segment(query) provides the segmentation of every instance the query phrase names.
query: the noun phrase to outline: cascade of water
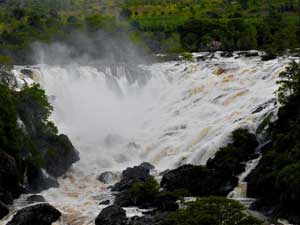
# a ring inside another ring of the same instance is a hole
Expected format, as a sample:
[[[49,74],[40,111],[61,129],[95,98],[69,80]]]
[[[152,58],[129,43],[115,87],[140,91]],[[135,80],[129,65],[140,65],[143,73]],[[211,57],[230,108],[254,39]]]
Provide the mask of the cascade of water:
[[[158,169],[172,168],[185,163],[204,164],[208,158],[212,157],[221,145],[225,145],[231,132],[238,127],[247,127],[254,132],[264,118],[272,112],[276,113],[277,107],[274,103],[274,92],[277,88],[276,81],[278,75],[284,68],[289,59],[281,58],[266,62],[262,62],[257,58],[244,59],[224,58],[216,57],[209,61],[193,62],[169,62],[140,66],[140,70],[133,73],[131,67],[127,65],[101,66],[81,66],[77,65],[53,66],[41,65],[34,67],[33,79],[41,84],[45,90],[54,107],[52,119],[58,127],[60,132],[67,134],[80,153],[81,160],[60,180],[60,189],[51,189],[42,193],[47,201],[63,212],[65,220],[60,224],[93,224],[92,222],[101,209],[98,203],[101,199],[112,198],[105,186],[96,180],[96,176],[105,170],[120,170],[143,161],[148,161],[156,165]],[[253,167],[259,161],[253,161],[249,168]],[[20,80],[23,76],[16,70]]]

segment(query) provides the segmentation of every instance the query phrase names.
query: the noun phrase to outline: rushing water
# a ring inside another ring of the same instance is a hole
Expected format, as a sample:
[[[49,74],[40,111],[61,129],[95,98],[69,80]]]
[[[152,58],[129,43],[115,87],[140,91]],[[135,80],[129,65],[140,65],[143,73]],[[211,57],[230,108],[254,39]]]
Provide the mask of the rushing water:
[[[276,79],[287,63],[288,58],[281,58],[266,62],[262,62],[259,58],[225,58],[217,57],[209,61],[193,62],[169,62],[140,66],[135,74],[125,65],[80,66],[76,64],[72,65],[58,66],[39,65],[33,68],[34,72],[32,79],[40,83],[45,90],[54,108],[52,119],[58,127],[60,132],[67,134],[80,153],[81,160],[63,177],[59,179],[60,185],[59,189],[50,189],[42,193],[48,202],[58,208],[63,214],[62,220],[56,224],[78,225],[93,224],[95,218],[103,206],[98,205],[101,200],[113,198],[106,185],[100,183],[95,178],[103,171],[119,171],[129,166],[135,165],[143,161],[148,161],[154,164],[160,170],[175,167],[185,163],[204,164],[208,158],[213,156],[219,147],[228,143],[230,132],[239,127],[247,127],[254,132],[264,118],[272,112],[276,115],[277,106],[275,105],[274,92],[277,88]],[[18,208],[24,206],[24,196],[17,200],[14,207]],[[23,77],[17,68],[16,72],[19,80]],[[132,209],[128,209],[128,213],[133,213]]]

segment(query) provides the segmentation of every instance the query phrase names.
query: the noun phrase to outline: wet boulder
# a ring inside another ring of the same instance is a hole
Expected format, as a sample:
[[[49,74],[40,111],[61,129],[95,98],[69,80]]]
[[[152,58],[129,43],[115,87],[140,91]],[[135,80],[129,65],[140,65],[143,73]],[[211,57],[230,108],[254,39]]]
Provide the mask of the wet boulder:
[[[257,51],[243,51],[236,53],[240,56],[249,57],[258,57],[259,56],[259,52]]]
[[[142,167],[148,170],[154,170],[155,169],[155,165],[154,167],[151,163],[148,162],[144,162],[140,164],[139,167]]]
[[[115,173],[110,171],[106,171],[106,172],[101,173],[97,179],[99,181],[105,184],[110,184],[114,182],[115,181],[120,179],[120,177],[119,173]]]
[[[188,191],[192,196],[208,196],[212,195],[221,196],[227,196],[236,186],[239,180],[235,177],[229,176],[227,177],[213,169],[209,169],[205,167],[201,166],[185,165],[170,171],[163,176],[161,183],[161,187],[168,191],[174,191],[180,189],[184,189]]]
[[[18,179],[18,171],[15,160],[13,157],[2,151],[0,151],[0,200],[7,204],[11,204],[12,199],[15,198],[19,197],[23,190],[19,184]]]
[[[101,205],[109,205],[110,204],[110,200],[105,200],[103,201],[102,201],[98,204]]]
[[[7,215],[8,215],[9,211],[8,207],[2,202],[0,200],[0,219],[1,219]]]
[[[32,195],[30,196],[25,200],[30,203],[42,202],[46,202],[45,198],[41,195]]]
[[[220,56],[225,58],[229,58],[234,56],[232,51],[225,51],[221,53]]]
[[[95,224],[98,225],[126,225],[127,223],[126,213],[125,210],[120,207],[116,205],[112,205],[102,210],[97,217],[95,221]]]
[[[49,175],[43,170],[31,164],[28,164],[27,171],[27,175],[26,173],[27,179],[27,185],[26,187],[28,191],[34,193],[38,193],[44,190],[46,190],[50,188],[55,188],[59,186],[59,184],[57,180]]]
[[[79,160],[79,154],[77,150],[76,150],[69,139],[66,135],[60,134],[62,135],[55,135],[47,137],[44,148],[46,153],[44,157],[45,163],[45,168],[46,170],[51,176],[56,177],[62,176],[71,166],[71,165]]]
[[[23,75],[29,76],[27,77],[33,78],[33,71],[32,70],[28,68],[25,68],[20,71]]]
[[[150,172],[149,169],[139,166],[134,166],[136,167],[128,168],[122,172],[121,180],[112,187],[112,191],[120,191],[128,189],[133,183],[140,182],[144,182],[150,178],[151,178]]]
[[[18,211],[11,221],[8,222],[7,225],[51,225],[51,224],[59,219],[61,215],[61,213],[56,209],[52,206],[46,203],[42,203],[24,208]]]

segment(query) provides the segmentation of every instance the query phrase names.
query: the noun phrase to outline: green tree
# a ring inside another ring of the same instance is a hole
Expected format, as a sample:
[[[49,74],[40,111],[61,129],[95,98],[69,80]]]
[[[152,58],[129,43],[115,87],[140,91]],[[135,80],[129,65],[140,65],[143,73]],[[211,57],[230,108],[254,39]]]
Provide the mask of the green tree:
[[[227,199],[222,197],[209,197],[205,198],[199,198],[194,202],[190,203],[186,203],[186,207],[180,209],[176,212],[172,213],[163,221],[162,225],[258,225],[262,224],[262,222],[253,217],[248,215],[244,213],[245,208],[238,202],[234,200]]]
[[[159,186],[157,182],[154,178],[149,178],[147,181],[143,182],[138,182],[133,184],[129,189],[129,194],[134,204],[135,205],[139,205],[145,203],[150,203],[154,201],[159,191]]]
[[[18,126],[17,121],[17,113],[15,104],[15,100],[10,90],[7,85],[0,82],[0,150],[6,151],[7,153],[16,157],[19,154],[21,145],[21,131]]]
[[[292,61],[288,66],[285,71],[281,72],[279,75],[280,80],[278,82],[280,85],[278,92],[279,101],[282,103],[286,103],[290,95],[296,96],[300,97],[300,62]]]

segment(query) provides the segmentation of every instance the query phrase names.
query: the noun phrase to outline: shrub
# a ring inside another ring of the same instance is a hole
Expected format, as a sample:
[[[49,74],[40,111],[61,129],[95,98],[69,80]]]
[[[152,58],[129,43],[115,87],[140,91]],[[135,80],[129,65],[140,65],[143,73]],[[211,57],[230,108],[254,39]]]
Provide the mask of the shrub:
[[[159,185],[156,180],[152,177],[147,180],[148,181],[143,182],[139,182],[132,184],[128,191],[134,205],[141,205],[145,203],[147,203],[148,204],[153,202],[159,191]]]
[[[170,214],[162,223],[162,225],[212,225],[233,225],[231,224],[240,225],[258,225],[262,224],[262,222],[253,217],[248,215],[243,212],[245,208],[238,202],[236,201],[220,197],[210,197],[206,198],[200,198],[195,201],[197,202],[186,203],[185,207],[175,212]]]

